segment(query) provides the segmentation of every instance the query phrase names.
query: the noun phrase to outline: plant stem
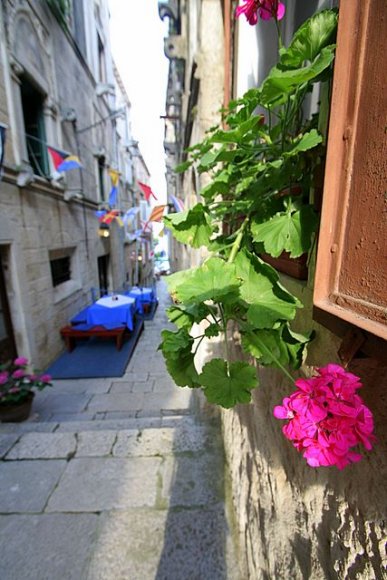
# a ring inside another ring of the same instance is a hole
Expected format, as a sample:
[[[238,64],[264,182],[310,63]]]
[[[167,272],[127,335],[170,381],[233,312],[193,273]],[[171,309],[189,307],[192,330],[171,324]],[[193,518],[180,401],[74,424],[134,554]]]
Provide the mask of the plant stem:
[[[294,379],[290,373],[287,370],[278,360],[273,354],[266,346],[264,342],[258,339],[259,344],[259,348],[266,354],[270,356],[278,367],[290,380],[293,384],[294,383]],[[257,341],[257,336],[255,336],[255,340]]]
[[[228,259],[228,263],[233,263],[237,253],[238,253],[241,243],[243,237],[244,231],[247,225],[249,218],[247,215],[233,244],[233,246],[230,255]]]
[[[223,308],[221,304],[219,304],[219,308],[222,320],[222,323],[224,335],[225,355],[227,368],[227,372],[229,375],[229,366],[230,362],[229,355],[228,342],[227,329],[227,325],[225,317]]]

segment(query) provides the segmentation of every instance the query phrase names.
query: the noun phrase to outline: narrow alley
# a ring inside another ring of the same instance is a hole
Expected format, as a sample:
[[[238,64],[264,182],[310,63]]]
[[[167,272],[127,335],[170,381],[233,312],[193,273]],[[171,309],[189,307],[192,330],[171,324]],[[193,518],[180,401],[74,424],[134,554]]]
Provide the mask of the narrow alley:
[[[167,374],[161,354],[157,351],[161,330],[170,326],[164,310],[170,301],[165,284],[162,280],[158,285],[159,306],[153,319],[147,323],[123,378],[54,381],[54,387],[36,395],[31,419],[23,423],[0,424],[0,556],[2,580],[152,580],[205,580],[238,579],[237,560],[225,500],[224,462],[219,420],[200,411],[193,391],[176,387]]]

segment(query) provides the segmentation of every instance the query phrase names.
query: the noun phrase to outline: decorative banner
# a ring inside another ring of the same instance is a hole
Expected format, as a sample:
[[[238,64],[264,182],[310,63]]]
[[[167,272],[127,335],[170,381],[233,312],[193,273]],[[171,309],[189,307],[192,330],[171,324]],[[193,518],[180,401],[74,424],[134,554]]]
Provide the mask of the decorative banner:
[[[78,157],[47,146],[47,149],[51,157],[55,170],[60,173],[68,171],[74,169],[79,169],[83,167]]]
[[[116,220],[120,227],[123,227],[125,225],[120,217],[120,211],[118,210],[112,210],[108,212],[107,212],[102,216],[98,220],[102,223],[109,224],[114,220]]]
[[[124,214],[123,221],[125,225],[126,225],[134,220],[135,216],[137,215],[140,210],[140,208],[138,207],[132,207]]]
[[[151,214],[148,219],[148,222],[160,222],[163,216],[166,205],[160,205],[162,206],[157,206],[152,210]]]
[[[170,197],[176,211],[176,212],[180,212],[185,210],[184,202],[179,198],[176,197],[172,195],[170,195]]]
[[[149,229],[149,223],[152,222],[159,222],[162,220],[163,216],[164,210],[166,207],[166,205],[161,205],[163,206],[158,206],[154,207],[148,219],[148,220],[143,227],[143,231],[144,233],[148,227]]]
[[[1,180],[3,173],[3,164],[5,153],[6,130],[7,129],[5,125],[0,124],[0,180]]]
[[[151,188],[147,185],[143,183],[138,181],[138,184],[141,190],[142,190],[147,201],[149,201],[151,194],[157,201],[157,198],[155,194],[153,192]]]
[[[112,188],[109,194],[109,206],[112,207],[116,205],[117,203],[118,189],[117,184],[118,186],[119,176],[122,174],[116,170],[110,168],[109,171],[109,175],[111,179],[112,187]]]

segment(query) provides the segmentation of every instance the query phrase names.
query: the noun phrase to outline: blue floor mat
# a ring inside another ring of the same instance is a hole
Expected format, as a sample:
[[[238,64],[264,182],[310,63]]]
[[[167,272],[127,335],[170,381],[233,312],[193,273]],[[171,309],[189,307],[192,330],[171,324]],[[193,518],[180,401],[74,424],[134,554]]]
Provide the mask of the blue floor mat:
[[[45,372],[51,375],[53,379],[101,378],[106,377],[118,377],[123,375],[133,353],[144,326],[143,319],[137,319],[134,330],[125,339],[121,350],[117,351],[115,339],[110,339],[93,337],[85,340],[77,340],[75,349],[71,353],[66,352],[59,356],[49,368]]]

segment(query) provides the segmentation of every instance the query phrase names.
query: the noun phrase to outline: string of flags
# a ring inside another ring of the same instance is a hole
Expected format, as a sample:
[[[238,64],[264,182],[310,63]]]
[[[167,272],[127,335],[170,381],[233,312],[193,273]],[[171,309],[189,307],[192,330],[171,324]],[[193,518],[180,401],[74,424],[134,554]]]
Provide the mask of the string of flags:
[[[146,201],[150,201],[149,200],[152,195],[157,201],[157,198],[153,191],[152,191],[151,187],[139,181],[138,180],[138,184],[140,188],[144,194]]]

